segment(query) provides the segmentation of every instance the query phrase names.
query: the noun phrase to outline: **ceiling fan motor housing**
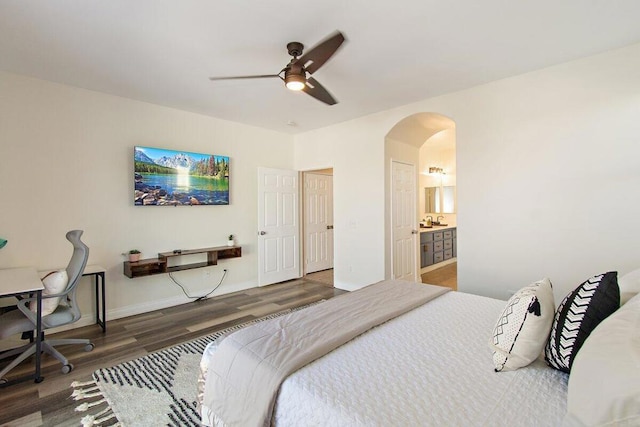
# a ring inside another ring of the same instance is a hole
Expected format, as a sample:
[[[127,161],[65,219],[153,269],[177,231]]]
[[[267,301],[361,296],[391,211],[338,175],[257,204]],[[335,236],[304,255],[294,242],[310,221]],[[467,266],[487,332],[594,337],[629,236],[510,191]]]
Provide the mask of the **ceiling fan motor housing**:
[[[298,42],[291,42],[287,44],[287,48],[289,55],[294,56],[294,58],[301,56],[303,52],[304,46],[302,43]]]

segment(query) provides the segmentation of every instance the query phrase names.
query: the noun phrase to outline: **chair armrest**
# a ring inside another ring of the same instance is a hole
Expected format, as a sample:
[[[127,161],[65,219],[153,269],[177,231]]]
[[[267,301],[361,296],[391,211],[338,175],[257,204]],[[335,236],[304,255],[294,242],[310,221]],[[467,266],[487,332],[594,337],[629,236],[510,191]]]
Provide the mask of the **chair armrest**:
[[[31,311],[28,305],[30,301],[37,301],[37,296],[22,299],[17,302],[17,307],[34,325],[38,324],[37,323],[37,318],[36,313]]]
[[[37,318],[36,313],[31,310],[28,304],[33,301],[33,302],[37,302],[37,296],[33,296],[31,297],[22,299],[17,302],[17,306],[20,311],[34,324],[34,330],[37,323]],[[63,297],[67,295],[70,291],[66,291],[58,294],[42,295],[42,300],[50,298],[59,297]],[[52,326],[47,322],[47,315],[42,316],[42,322],[43,328]]]

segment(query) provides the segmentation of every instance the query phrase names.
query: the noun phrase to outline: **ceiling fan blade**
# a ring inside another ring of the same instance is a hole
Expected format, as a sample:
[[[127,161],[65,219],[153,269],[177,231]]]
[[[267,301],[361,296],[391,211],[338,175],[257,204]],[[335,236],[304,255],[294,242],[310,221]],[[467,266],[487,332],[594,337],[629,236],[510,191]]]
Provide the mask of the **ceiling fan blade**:
[[[268,75],[257,75],[239,76],[217,77],[211,77],[208,79],[212,81],[227,80],[247,79],[266,78],[271,78],[276,77],[280,78],[281,77],[277,74],[272,74]]]
[[[306,71],[310,74],[312,74],[320,68],[337,50],[345,40],[344,36],[341,32],[337,31],[329,37],[315,46],[296,61],[296,64],[299,64],[305,67]],[[304,65],[308,63],[310,65]]]
[[[331,105],[337,104],[337,101],[321,84],[311,77],[308,77],[307,82],[302,91],[313,97],[326,104]]]

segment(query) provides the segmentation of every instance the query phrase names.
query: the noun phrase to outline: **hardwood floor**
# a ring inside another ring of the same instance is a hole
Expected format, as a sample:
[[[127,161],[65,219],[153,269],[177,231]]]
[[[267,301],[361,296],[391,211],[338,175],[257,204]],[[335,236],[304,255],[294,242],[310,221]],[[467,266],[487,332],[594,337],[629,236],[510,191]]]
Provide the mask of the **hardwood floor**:
[[[426,273],[421,275],[422,283],[424,283],[449,287],[454,290],[457,290],[457,262]]]
[[[317,271],[319,272],[310,273],[304,276],[305,279],[329,285],[333,285],[334,281],[334,274],[333,276],[334,270],[332,269],[326,269],[328,270]]]
[[[70,374],[62,375],[60,362],[47,355],[43,355],[42,361],[44,381],[39,384],[24,382],[0,389],[0,426],[78,426],[81,416],[73,410],[79,404],[70,398],[70,383],[77,380],[87,380],[96,369],[114,365],[241,323],[290,308],[307,304],[324,299],[328,299],[345,292],[325,283],[319,282],[306,278],[260,288],[255,288],[152,312],[108,322],[106,335],[97,324],[52,335],[48,338],[90,338],[96,347],[92,352],[84,352],[81,346],[63,346],[59,349],[76,367]],[[15,369],[6,377],[10,380],[26,373],[32,368],[32,363],[23,363],[20,368]],[[7,365],[4,360],[0,366]]]

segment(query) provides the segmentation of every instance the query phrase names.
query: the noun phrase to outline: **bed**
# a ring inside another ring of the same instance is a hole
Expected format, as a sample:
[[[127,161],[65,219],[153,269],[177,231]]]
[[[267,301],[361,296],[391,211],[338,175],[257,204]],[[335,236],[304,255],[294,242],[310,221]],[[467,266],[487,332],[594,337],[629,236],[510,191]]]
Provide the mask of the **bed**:
[[[549,426],[562,425],[567,413],[568,374],[549,368],[541,357],[524,368],[506,372],[495,372],[488,343],[497,318],[505,307],[505,301],[452,291],[443,293],[426,302],[372,328],[291,373],[281,382],[268,418],[257,425],[296,426],[320,425],[351,426],[429,425],[438,426]],[[223,339],[209,345],[203,354],[199,384],[199,400],[203,425],[235,425],[222,421],[211,408],[204,385],[213,359]],[[335,300],[349,298],[352,293],[339,296],[321,304],[328,304]],[[287,316],[305,317],[305,309]]]

